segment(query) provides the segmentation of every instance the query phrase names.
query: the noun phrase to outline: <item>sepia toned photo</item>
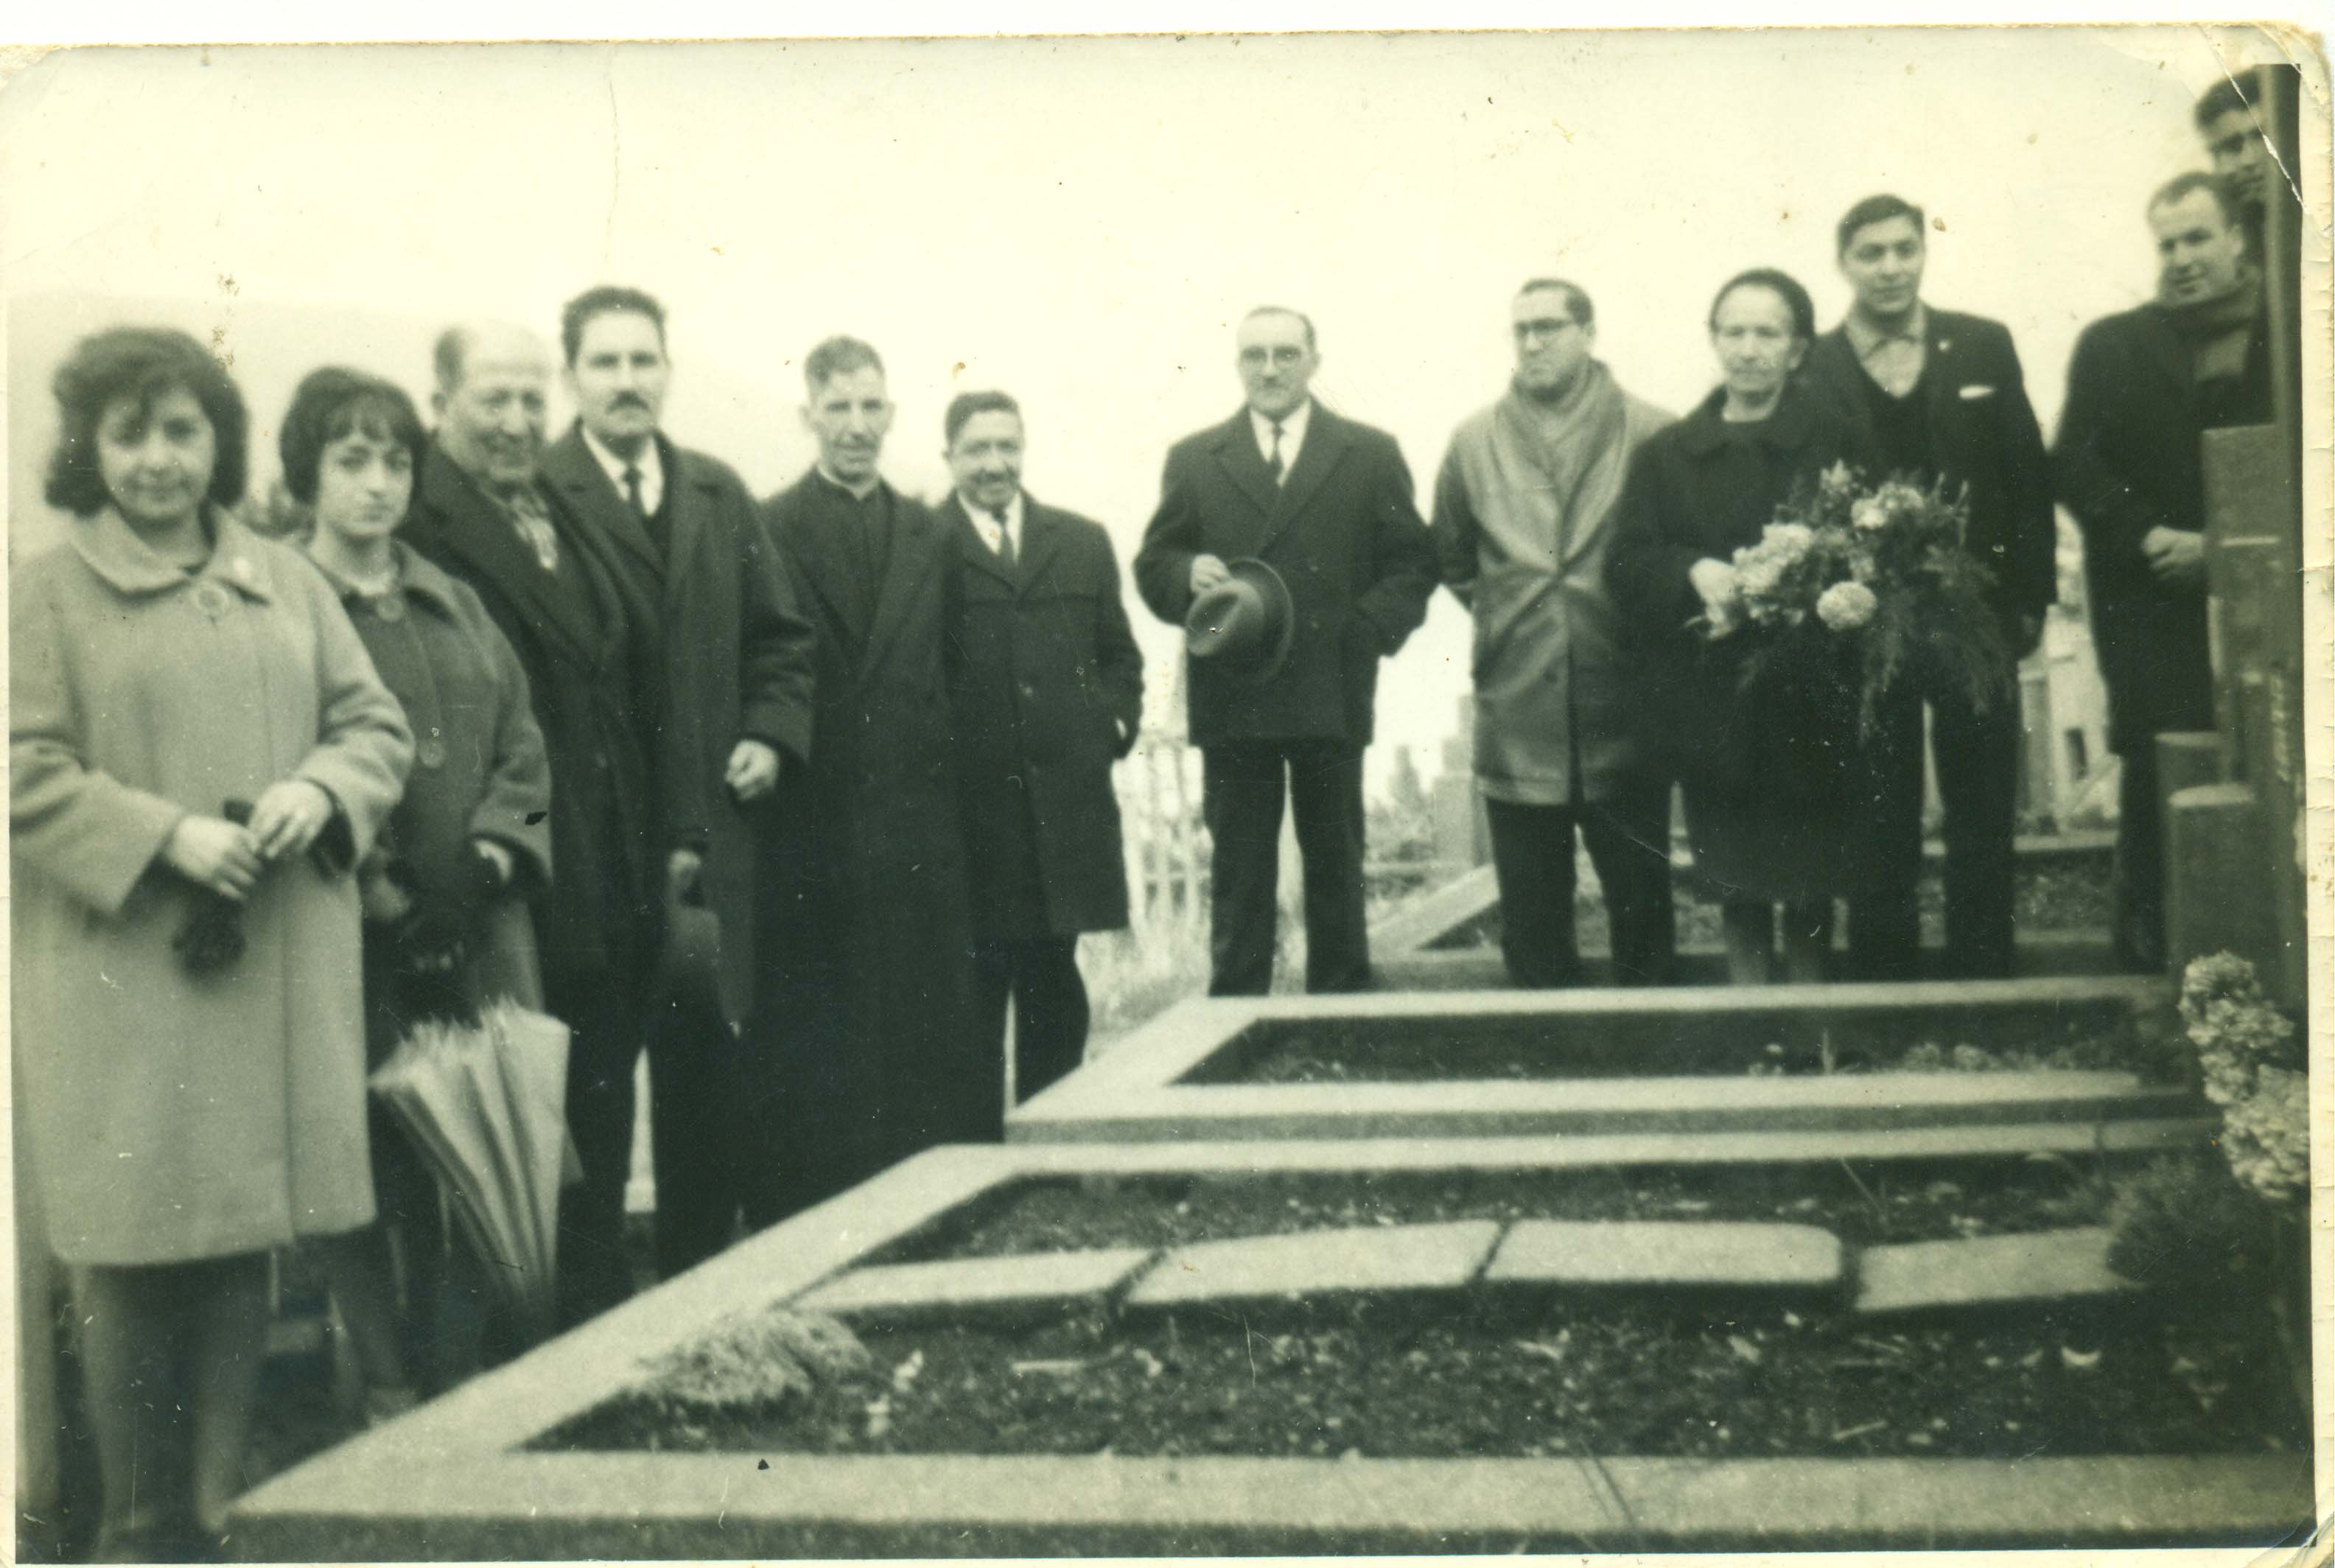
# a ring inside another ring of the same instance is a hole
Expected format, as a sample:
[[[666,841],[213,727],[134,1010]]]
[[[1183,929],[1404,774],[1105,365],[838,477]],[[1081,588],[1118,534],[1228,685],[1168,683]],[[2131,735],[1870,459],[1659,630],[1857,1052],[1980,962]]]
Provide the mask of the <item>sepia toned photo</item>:
[[[2314,1379],[2312,921],[2325,918],[2328,612],[2330,93],[2320,42],[2298,28],[2126,25],[27,48],[0,74],[0,298],[5,349],[15,1561],[63,1563],[2049,1552],[2307,1562],[2324,1511]]]

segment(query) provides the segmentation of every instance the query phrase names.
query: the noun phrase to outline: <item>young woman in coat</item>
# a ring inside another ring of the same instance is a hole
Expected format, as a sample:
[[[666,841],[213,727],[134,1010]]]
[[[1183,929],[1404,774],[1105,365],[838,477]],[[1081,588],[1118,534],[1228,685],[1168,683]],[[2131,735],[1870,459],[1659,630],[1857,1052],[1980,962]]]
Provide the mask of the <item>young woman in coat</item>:
[[[17,1045],[32,1166],[53,1253],[72,1269],[82,1363],[103,1487],[100,1554],[133,1561],[183,1548],[189,1527],[216,1535],[237,1491],[265,1346],[268,1249],[370,1222],[355,866],[399,795],[413,749],[407,725],[327,586],[295,550],[254,536],[224,510],[244,489],[247,418],[239,393],[208,353],[183,333],[121,327],[84,339],[54,378],[63,432],[45,484],[48,501],[71,515],[63,542],[26,559],[12,576],[11,774]]]
[[[1740,547],[1755,544],[1795,486],[1846,457],[1846,433],[1792,381],[1814,335],[1814,308],[1806,290],[1786,274],[1761,268],[1734,278],[1717,295],[1708,324],[1723,382],[1693,412],[1648,439],[1637,452],[1615,516],[1610,569],[1613,592],[1641,644],[1637,662],[1646,684],[1636,708],[1682,783],[1698,877],[1721,905],[1730,980],[1740,984],[1768,980],[1781,905],[1784,972],[1792,982],[1821,981],[1831,945],[1835,896],[1853,893],[1859,867],[1855,755],[1839,741],[1853,731],[1854,710],[1785,690],[1743,688],[1744,638],[1710,640],[1696,623],[1704,604],[1698,582]]]
[[[474,592],[393,537],[407,513],[427,438],[412,401],[392,382],[328,366],[302,381],[278,434],[286,489],[308,516],[307,552],[340,599],[383,682],[400,702],[416,738],[416,759],[405,792],[361,875],[368,1069],[376,1068],[418,1021],[469,1015],[500,997],[542,1005],[531,920],[521,895],[550,882],[548,763],[519,661]],[[435,1185],[406,1136],[377,1105],[371,1114],[372,1167],[381,1225],[332,1239],[325,1247],[334,1290],[368,1382],[368,1413],[380,1418],[413,1404],[416,1396],[406,1329],[396,1314],[388,1234],[401,1235],[419,1350],[432,1350],[431,1387],[467,1371],[478,1348],[431,1310],[446,1280],[449,1249]]]

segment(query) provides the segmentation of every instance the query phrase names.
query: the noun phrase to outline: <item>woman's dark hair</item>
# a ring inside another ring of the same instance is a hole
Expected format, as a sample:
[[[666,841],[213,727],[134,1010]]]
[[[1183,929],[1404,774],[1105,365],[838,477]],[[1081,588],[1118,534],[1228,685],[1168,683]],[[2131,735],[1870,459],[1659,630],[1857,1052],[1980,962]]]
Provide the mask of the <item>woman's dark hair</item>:
[[[1787,305],[1797,337],[1803,341],[1812,340],[1816,334],[1816,314],[1811,295],[1796,279],[1778,268],[1759,267],[1742,272],[1725,284],[1712,299],[1707,328],[1715,333],[1719,310],[1731,293],[1745,286],[1763,287],[1778,295]]]
[[[44,484],[47,503],[83,518],[94,515],[111,502],[98,461],[97,427],[106,409],[119,399],[133,398],[144,412],[165,392],[183,389],[197,399],[212,428],[216,458],[206,498],[225,508],[242,499],[247,481],[247,413],[239,391],[216,359],[188,334],[167,328],[118,327],[82,338],[53,376],[53,388],[60,410],[61,431]]]
[[[418,475],[427,438],[414,403],[402,389],[381,377],[341,367],[325,367],[310,373],[300,383],[284,420],[278,441],[286,489],[304,507],[315,501],[325,448],[354,433],[404,447]]]

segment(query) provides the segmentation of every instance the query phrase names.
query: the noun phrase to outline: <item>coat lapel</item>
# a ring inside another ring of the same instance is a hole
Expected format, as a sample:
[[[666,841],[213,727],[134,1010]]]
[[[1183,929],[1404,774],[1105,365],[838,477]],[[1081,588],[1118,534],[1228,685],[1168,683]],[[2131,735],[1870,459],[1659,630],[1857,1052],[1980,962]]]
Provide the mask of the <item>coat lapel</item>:
[[[433,442],[426,455],[421,479],[421,503],[404,528],[422,553],[461,562],[465,569],[490,586],[578,655],[588,657],[597,643],[597,628],[583,618],[584,610],[562,595],[501,511]],[[575,540],[563,540],[565,547],[575,548]]]
[[[617,489],[586,444],[579,427],[575,427],[545,452],[542,469],[545,479],[568,504],[573,514],[607,537],[640,564],[661,576],[667,566],[627,499]],[[668,497],[675,490],[679,479],[667,450],[665,469]]]
[[[676,616],[693,557],[707,531],[709,516],[717,503],[721,485],[692,455],[683,452],[660,434],[658,439],[666,482],[665,506],[668,537],[664,564],[665,601],[668,619]]]
[[[935,515],[895,492],[891,547],[883,573],[868,631],[863,673],[878,668],[898,637],[926,576],[934,570],[943,554],[935,542],[941,536]]]
[[[974,526],[960,498],[953,493],[935,514],[944,535],[954,540],[960,556],[968,566],[991,576],[1011,588],[1018,587],[1017,574],[1000,559]],[[1028,510],[1025,503],[1025,544],[1028,526]]]
[[[1300,515],[1338,461],[1352,438],[1343,422],[1316,402],[1313,406],[1305,439],[1295,463],[1280,489],[1279,504],[1265,537],[1256,548],[1260,556]],[[1260,457],[1260,471],[1265,471]]]
[[[1023,522],[1017,563],[1020,593],[1026,595],[1041,581],[1061,547],[1061,529],[1050,513],[1023,491]]]
[[[1218,460],[1233,482],[1255,505],[1262,521],[1269,525],[1283,497],[1255,440],[1248,411],[1245,407],[1227,426],[1222,427],[1215,449]]]

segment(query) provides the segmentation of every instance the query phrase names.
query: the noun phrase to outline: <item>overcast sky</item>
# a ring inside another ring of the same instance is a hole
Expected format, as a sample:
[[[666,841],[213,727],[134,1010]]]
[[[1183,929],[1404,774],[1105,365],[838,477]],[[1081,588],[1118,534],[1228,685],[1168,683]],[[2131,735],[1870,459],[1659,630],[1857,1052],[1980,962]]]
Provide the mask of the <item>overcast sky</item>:
[[[1002,385],[1025,403],[1032,492],[1102,519],[1128,557],[1153,506],[1165,447],[1236,408],[1231,324],[1264,300],[1307,309],[1322,330],[1323,399],[1398,436],[1425,500],[1452,426],[1504,387],[1509,295],[1529,275],[1571,276],[1596,299],[1601,353],[1633,391],[1682,411],[1714,380],[1701,320],[1715,286],[1748,265],[1781,265],[1811,286],[1828,325],[1846,302],[1832,264],[1832,222],[1853,200],[1891,189],[1933,214],[1929,297],[2009,323],[2049,431],[2076,331],[2148,294],[2154,269],[2141,205],[2160,181],[2201,161],[2187,111],[2224,67],[2268,56],[2248,35],[2167,28],[824,44],[88,51],[52,56],[0,90],[0,280],[7,312],[12,543],[39,541],[38,473],[53,435],[46,378],[71,339],[111,319],[160,319],[196,330],[230,355],[257,417],[256,473],[273,473],[274,423],[305,371],[334,361],[387,373],[425,395],[430,338],[455,317],[501,315],[552,332],[559,301],[600,280],[645,286],[672,309],[673,434],[728,459],[760,493],[790,481],[811,456],[798,420],[800,357],[819,336],[849,330],[885,353],[899,411],[887,465],[905,489],[937,493],[940,411],[955,389]],[[1388,669],[1381,738],[1421,747],[1428,773],[1466,683],[1466,618],[1440,595],[1428,626]]]

